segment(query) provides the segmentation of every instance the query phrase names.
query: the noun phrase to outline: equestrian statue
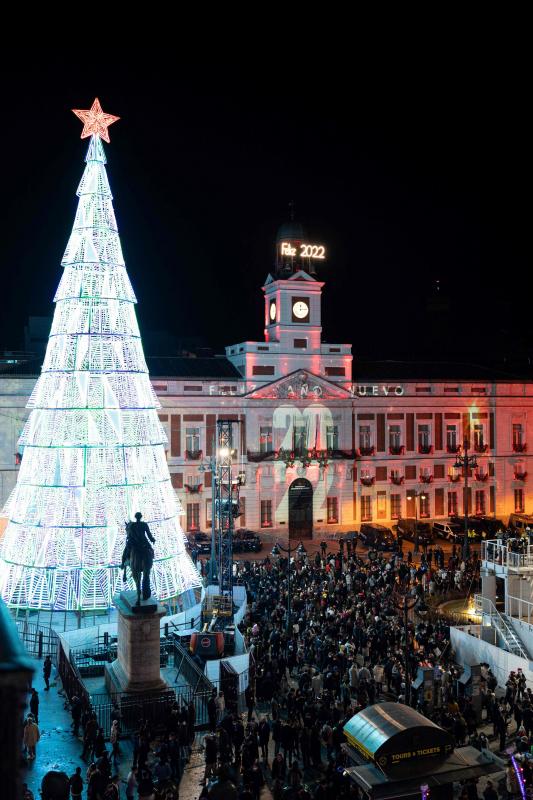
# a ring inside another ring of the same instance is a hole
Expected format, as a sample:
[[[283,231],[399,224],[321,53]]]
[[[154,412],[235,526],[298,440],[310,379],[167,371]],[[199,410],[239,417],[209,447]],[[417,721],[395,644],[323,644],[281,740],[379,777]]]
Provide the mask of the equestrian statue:
[[[143,515],[139,512],[135,512],[135,522],[130,521],[125,523],[127,538],[122,557],[121,568],[124,572],[123,581],[127,580],[127,569],[128,564],[135,584],[137,592],[137,606],[141,606],[141,587],[143,600],[147,600],[151,597],[150,580],[150,573],[153,565],[154,555],[154,550],[150,543],[156,543],[147,524],[141,521]]]

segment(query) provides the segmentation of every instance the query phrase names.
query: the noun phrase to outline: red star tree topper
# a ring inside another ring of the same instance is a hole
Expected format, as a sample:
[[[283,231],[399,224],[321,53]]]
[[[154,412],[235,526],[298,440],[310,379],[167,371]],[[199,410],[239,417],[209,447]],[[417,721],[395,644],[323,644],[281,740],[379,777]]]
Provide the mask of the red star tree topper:
[[[108,127],[115,122],[120,119],[120,117],[109,114],[103,112],[98,98],[95,99],[90,110],[83,110],[73,109],[73,113],[84,123],[81,139],[94,135],[100,136],[105,142],[110,143]]]

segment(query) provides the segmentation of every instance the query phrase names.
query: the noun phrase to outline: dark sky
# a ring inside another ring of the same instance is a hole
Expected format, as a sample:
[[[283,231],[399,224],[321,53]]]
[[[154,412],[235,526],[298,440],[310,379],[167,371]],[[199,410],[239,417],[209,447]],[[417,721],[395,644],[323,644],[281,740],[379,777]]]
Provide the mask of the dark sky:
[[[453,55],[405,64],[393,54],[368,61],[324,59],[309,65],[226,67],[219,62],[160,61],[148,58],[142,70],[133,61],[105,59],[101,71],[92,63],[84,70],[69,62],[25,59],[2,74],[3,123],[0,261],[4,277],[0,348],[20,347],[26,316],[52,314],[52,299],[61,274],[60,262],[73,222],[87,142],[80,139],[81,125],[69,109],[88,108],[98,95],[104,110],[122,117],[110,130],[111,144],[106,147],[109,177],[128,271],[139,301],[137,309],[142,331],[163,329],[180,338],[202,336],[213,347],[262,336],[263,311],[261,286],[273,262],[275,230],[287,217],[287,204],[292,199],[310,240],[326,244],[329,257],[320,274],[326,281],[323,314],[324,337],[331,342],[353,342],[356,358],[428,355],[442,359],[457,353],[478,359],[510,351],[528,353],[531,299],[526,288],[529,274],[530,160],[529,88],[517,63],[495,58],[489,63],[472,52],[467,60]],[[449,302],[449,313],[426,312],[426,300],[437,277]]]

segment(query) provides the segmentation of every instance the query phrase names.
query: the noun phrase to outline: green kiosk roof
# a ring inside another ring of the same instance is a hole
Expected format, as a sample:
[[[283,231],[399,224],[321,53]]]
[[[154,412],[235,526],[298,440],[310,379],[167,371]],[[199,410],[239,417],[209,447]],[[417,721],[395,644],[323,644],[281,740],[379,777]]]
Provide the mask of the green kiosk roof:
[[[352,717],[344,727],[344,733],[349,744],[367,759],[375,763],[383,772],[388,773],[408,766],[409,770],[426,770],[430,761],[445,758],[455,750],[453,736],[410,707],[399,703],[387,702],[370,706]]]

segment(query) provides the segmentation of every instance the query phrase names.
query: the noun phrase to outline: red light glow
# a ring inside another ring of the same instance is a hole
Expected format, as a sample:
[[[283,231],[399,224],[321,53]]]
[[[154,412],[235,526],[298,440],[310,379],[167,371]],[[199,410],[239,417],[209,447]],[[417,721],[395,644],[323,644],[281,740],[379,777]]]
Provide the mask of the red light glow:
[[[94,134],[100,137],[109,144],[110,140],[107,128],[112,124],[120,119],[120,117],[109,114],[103,112],[98,98],[96,97],[90,110],[84,110],[72,109],[73,113],[84,123],[81,138],[86,138]]]

